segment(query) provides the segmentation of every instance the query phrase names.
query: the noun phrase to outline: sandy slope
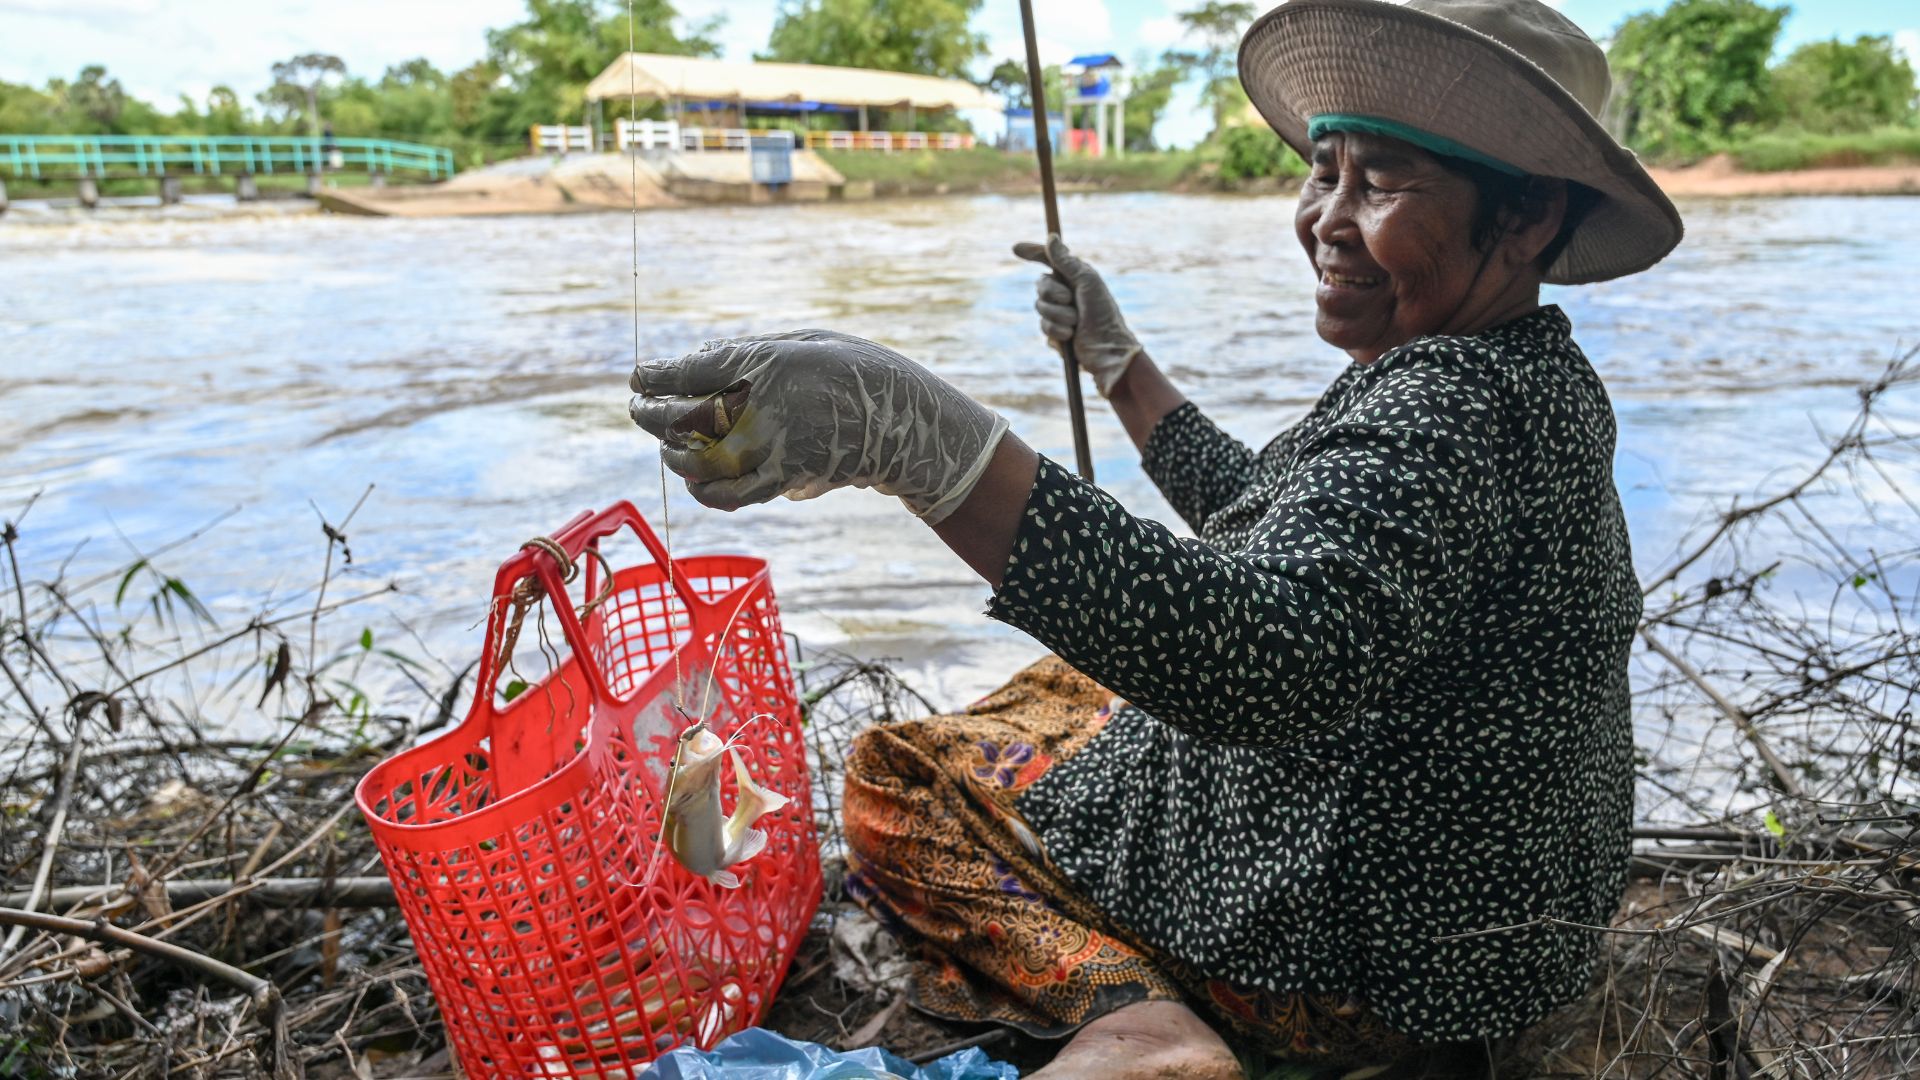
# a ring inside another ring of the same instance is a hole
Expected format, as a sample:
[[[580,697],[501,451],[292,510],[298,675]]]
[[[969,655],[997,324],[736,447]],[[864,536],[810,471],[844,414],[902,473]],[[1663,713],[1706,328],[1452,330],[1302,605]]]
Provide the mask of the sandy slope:
[[[403,188],[328,190],[319,197],[323,206],[335,212],[378,216],[423,217],[478,215],[559,213],[587,210],[650,208],[675,205],[679,202],[666,192],[664,179],[646,162],[615,155],[580,155],[560,159],[532,158],[509,161],[463,173],[443,183]]]
[[[1742,172],[1727,155],[1718,155],[1693,166],[1681,169],[1649,169],[1652,176],[1671,197],[1753,197],[1774,196],[1920,194],[1920,165],[1831,168],[1769,173]]]

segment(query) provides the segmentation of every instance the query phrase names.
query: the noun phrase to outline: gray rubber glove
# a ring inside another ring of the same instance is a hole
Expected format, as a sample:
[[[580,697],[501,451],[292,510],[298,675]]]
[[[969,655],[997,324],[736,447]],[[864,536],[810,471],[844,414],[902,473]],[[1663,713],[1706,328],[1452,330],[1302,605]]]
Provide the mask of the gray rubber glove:
[[[630,413],[636,424],[662,440],[663,463],[687,480],[689,491],[703,504],[726,510],[780,496],[804,500],[844,486],[867,487],[898,497],[930,525],[944,520],[972,492],[1008,425],[1006,420],[895,351],[864,339],[822,330],[801,331],[712,342],[682,357],[644,362],[633,370]]]
[[[1126,325],[1118,305],[1097,272],[1089,264],[1071,254],[1057,234],[1045,244],[1017,243],[1013,250],[1017,257],[1049,266],[1052,272],[1038,279],[1036,309],[1040,315],[1043,333],[1054,343],[1071,341],[1078,366],[1092,375],[1101,394],[1107,397],[1135,358],[1144,351]]]

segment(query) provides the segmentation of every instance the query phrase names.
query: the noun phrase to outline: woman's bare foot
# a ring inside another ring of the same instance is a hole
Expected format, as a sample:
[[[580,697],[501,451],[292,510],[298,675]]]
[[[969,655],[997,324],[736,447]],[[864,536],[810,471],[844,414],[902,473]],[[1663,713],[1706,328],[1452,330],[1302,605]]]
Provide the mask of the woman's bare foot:
[[[1186,1005],[1171,1001],[1146,1001],[1124,1007],[1084,1025],[1049,1065],[1030,1076],[1032,1080],[1245,1080],[1238,1061],[1221,1037]]]

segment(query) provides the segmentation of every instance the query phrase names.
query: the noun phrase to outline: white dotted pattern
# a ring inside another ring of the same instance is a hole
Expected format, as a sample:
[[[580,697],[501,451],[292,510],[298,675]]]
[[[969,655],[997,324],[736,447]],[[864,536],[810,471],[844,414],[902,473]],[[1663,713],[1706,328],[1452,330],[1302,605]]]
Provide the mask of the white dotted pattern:
[[[1426,337],[1340,375],[1309,414],[1256,455],[1185,405],[1155,428],[1143,464],[1200,539],[1179,538],[1045,460],[991,615],[1025,630],[1131,703],[1085,749],[1044,776],[1019,802],[1054,862],[1131,933],[1215,976],[1286,991],[1356,993],[1406,1034],[1433,1040],[1500,1036],[1520,1030],[1584,990],[1595,950],[1589,932],[1535,929],[1442,942],[1435,938],[1541,918],[1604,925],[1624,889],[1633,788],[1627,662],[1641,603],[1612,469],[1616,427],[1606,391],[1554,307],[1475,337]]]

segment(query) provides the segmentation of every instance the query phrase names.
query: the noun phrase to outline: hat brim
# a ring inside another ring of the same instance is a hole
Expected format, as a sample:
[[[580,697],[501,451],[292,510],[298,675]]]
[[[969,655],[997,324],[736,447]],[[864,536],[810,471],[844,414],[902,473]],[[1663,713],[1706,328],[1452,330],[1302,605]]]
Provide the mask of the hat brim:
[[[1630,151],[1620,145],[1565,89],[1530,60],[1487,35],[1440,17],[1377,0],[1290,0],[1257,20],[1243,38],[1239,54],[1239,75],[1252,103],[1277,134],[1305,158],[1312,154],[1306,131],[1313,116],[1334,113],[1376,116],[1410,125],[1511,164],[1531,174],[1577,181],[1600,196],[1544,279],[1555,284],[1582,284],[1625,276],[1655,265],[1679,244],[1684,231],[1679,212]]]

